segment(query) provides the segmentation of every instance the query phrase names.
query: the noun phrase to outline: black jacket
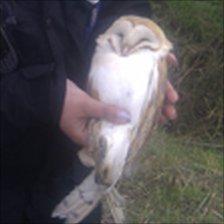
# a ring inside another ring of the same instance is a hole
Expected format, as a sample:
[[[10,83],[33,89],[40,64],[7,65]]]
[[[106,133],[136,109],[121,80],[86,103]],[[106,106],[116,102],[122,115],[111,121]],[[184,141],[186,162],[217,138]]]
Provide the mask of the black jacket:
[[[85,89],[85,81],[95,44],[94,40],[96,36],[103,32],[114,20],[123,15],[131,14],[149,17],[150,13],[148,0],[117,1],[113,0],[101,1],[99,6],[99,13],[94,27],[90,27],[91,13],[94,6],[84,0],[80,1],[12,1],[1,1],[1,30],[5,35],[1,34],[1,48],[3,53],[11,47],[15,57],[11,57],[8,70],[1,69],[1,150],[2,162],[2,189],[6,186],[13,189],[27,185],[32,186],[35,181],[47,186],[47,180],[54,176],[65,176],[73,175],[72,181],[68,178],[68,183],[63,179],[64,185],[71,185],[57,197],[62,198],[73,186],[84,178],[84,174],[78,168],[76,173],[69,173],[76,159],[74,151],[75,145],[61,133],[58,127],[65,91],[65,81],[67,77],[72,80],[80,87]],[[4,61],[5,54],[1,54],[1,62],[8,63]],[[57,188],[58,183],[54,182],[53,188]],[[6,45],[8,40],[10,47]]]
[[[13,125],[23,128],[32,125],[43,123],[47,124],[58,123],[61,111],[65,88],[65,79],[70,78],[76,82],[79,86],[83,87],[83,82],[88,71],[88,64],[90,56],[89,42],[86,42],[86,28],[88,25],[92,7],[90,3],[83,1],[12,1],[12,5],[8,0],[2,3],[7,2],[11,7],[12,12],[15,18],[13,22],[4,17],[2,20],[5,29],[18,57],[17,67],[10,74],[1,75],[1,87],[2,91],[1,98],[1,111]],[[137,1],[101,1],[100,10],[95,28],[88,38],[89,41],[94,37],[105,30],[116,18],[125,14],[136,14],[149,17],[149,5],[147,1],[135,0]]]

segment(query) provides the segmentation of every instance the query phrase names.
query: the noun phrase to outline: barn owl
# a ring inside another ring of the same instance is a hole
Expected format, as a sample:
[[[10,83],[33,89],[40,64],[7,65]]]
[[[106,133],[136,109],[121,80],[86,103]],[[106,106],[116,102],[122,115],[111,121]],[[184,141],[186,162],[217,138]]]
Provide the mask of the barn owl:
[[[52,214],[53,217],[66,218],[67,223],[77,223],[84,219],[93,209],[104,195],[109,198],[109,202],[116,207],[112,208],[116,222],[122,222],[124,217],[121,210],[119,210],[119,195],[114,186],[121,177],[125,167],[132,163],[150,132],[153,128],[159,114],[163,102],[166,82],[167,66],[166,59],[172,49],[172,45],[159,26],[149,19],[135,16],[123,16],[114,22],[106,31],[97,38],[95,52],[93,56],[87,84],[87,90],[91,96],[105,103],[124,108],[131,114],[131,122],[121,125],[113,124],[105,120],[92,119],[89,124],[90,143],[88,149],[83,149],[79,154],[80,160],[87,166],[94,166],[94,169],[88,177],[57,205]]]

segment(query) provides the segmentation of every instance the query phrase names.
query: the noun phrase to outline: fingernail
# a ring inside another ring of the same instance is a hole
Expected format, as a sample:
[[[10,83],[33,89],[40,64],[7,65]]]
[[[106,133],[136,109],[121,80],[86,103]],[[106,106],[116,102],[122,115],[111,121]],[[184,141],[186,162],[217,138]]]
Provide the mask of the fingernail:
[[[118,119],[122,121],[123,122],[130,122],[131,120],[130,114],[128,112],[121,110],[123,111],[119,111],[117,114]]]
[[[179,97],[177,93],[175,92],[174,91],[173,99],[174,103],[177,102]]]

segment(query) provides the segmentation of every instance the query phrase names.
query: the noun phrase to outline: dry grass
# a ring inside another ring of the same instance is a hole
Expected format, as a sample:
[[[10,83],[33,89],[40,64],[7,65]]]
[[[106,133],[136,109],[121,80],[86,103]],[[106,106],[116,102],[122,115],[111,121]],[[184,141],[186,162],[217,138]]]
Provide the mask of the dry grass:
[[[207,142],[222,142],[223,128],[223,58],[223,1],[213,0],[215,1],[175,1],[152,1],[152,6],[154,14],[153,19],[159,23],[163,27],[169,38],[174,44],[174,50],[179,60],[179,70],[171,72],[170,77],[179,93],[180,97],[180,101],[178,105],[178,111],[180,115],[178,121],[172,128],[182,135],[187,134],[193,135]]]
[[[221,150],[215,150],[211,147],[201,147],[189,145],[184,139],[175,140],[176,138],[164,132],[160,132],[154,135],[146,147],[140,161],[140,165],[135,175],[129,180],[123,180],[120,184],[120,190],[125,197],[127,202],[126,215],[127,213],[127,223],[207,223],[214,224],[223,223],[224,219],[223,208],[223,154]],[[107,208],[106,208],[103,223],[112,223],[113,221]]]
[[[179,120],[167,128],[169,134],[159,131],[151,140],[146,147],[141,159],[138,171],[131,180],[122,180],[119,187],[121,191],[127,200],[127,223],[201,223],[218,224],[224,223],[223,180],[223,58],[223,1],[191,1],[187,0],[181,1],[151,1],[154,14],[153,18],[165,31],[168,37],[174,44],[174,50],[179,60],[180,68],[176,71],[171,71],[170,77],[179,93],[180,99],[178,106]],[[109,211],[106,210],[103,223],[113,223]]]

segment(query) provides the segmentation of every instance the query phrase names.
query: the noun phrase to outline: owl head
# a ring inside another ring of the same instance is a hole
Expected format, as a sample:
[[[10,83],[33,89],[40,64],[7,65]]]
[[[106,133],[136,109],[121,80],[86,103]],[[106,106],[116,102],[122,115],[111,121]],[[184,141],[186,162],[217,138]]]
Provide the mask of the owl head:
[[[166,37],[164,33],[158,25],[151,20],[146,18],[139,17],[133,16],[124,16],[114,22],[110,28],[102,35],[101,34],[97,40],[97,43],[100,48],[104,50],[111,51],[121,56],[129,56],[129,55],[146,49],[151,51],[161,56],[166,55],[172,49],[172,45],[170,41]]]

